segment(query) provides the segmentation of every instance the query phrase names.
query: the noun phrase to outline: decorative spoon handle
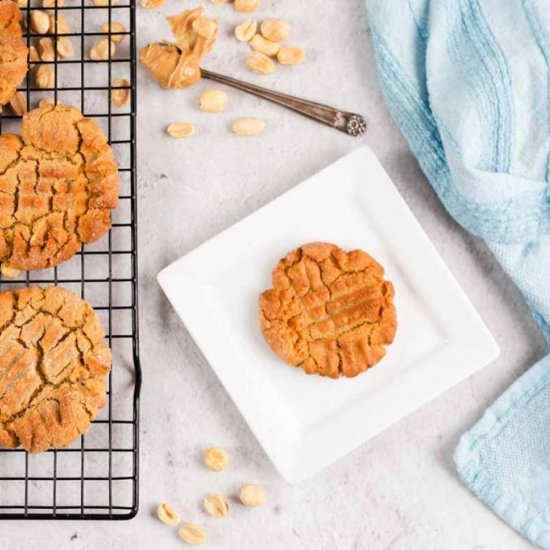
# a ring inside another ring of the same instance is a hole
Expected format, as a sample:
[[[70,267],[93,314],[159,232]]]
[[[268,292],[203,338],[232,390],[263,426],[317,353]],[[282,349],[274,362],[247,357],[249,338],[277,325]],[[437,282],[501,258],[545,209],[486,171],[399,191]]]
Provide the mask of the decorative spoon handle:
[[[338,110],[329,106],[277,92],[223,75],[206,70],[201,68],[201,73],[204,78],[224,84],[267,100],[292,110],[313,119],[326,124],[343,132],[354,137],[362,135],[366,130],[366,123],[364,118],[360,115]]]

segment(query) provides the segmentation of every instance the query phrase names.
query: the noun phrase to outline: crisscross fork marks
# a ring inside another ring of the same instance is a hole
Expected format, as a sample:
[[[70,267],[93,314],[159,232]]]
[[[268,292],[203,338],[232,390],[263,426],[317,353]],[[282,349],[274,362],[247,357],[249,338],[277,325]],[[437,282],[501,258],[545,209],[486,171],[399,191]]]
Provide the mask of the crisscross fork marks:
[[[290,364],[301,367],[309,374],[315,373],[336,378],[342,375],[349,377],[355,376],[377,363],[385,355],[385,346],[392,342],[396,331],[396,316],[393,301],[393,285],[384,279],[384,270],[375,260],[363,251],[357,250],[346,253],[337,246],[326,243],[311,243],[291,252],[278,264],[273,273],[273,288],[260,295],[260,318],[262,331],[267,342],[278,355]]]
[[[105,401],[105,377],[110,370],[111,352],[103,340],[104,331],[91,306],[70,292],[59,287],[41,288],[30,288],[0,293],[0,444],[9,447],[24,446],[29,452],[39,452],[49,448],[66,446],[87,430]]]

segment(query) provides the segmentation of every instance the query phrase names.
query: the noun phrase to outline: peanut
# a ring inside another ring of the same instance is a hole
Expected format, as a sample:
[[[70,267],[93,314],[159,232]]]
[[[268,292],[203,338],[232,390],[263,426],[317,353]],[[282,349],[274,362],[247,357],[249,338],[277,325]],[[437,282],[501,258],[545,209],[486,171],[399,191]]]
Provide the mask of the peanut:
[[[260,0],[235,0],[234,6],[237,11],[248,13],[255,11],[259,6]]]
[[[3,277],[10,278],[15,278],[19,276],[20,272],[21,271],[10,267],[3,263],[0,266],[0,271]]]
[[[93,60],[107,60],[114,55],[116,50],[116,46],[114,41],[107,38],[103,38],[98,41],[90,51],[90,58]]]
[[[15,95],[10,99],[9,103],[12,110],[16,115],[21,116],[27,112],[27,106],[26,97],[21,91],[17,91]]]
[[[274,73],[276,69],[275,63],[267,56],[260,52],[255,51],[250,53],[247,57],[246,62],[246,66],[252,71],[256,73],[266,75]]]
[[[207,539],[207,535],[203,528],[198,525],[190,523],[183,523],[178,532],[180,538],[185,542],[191,545],[199,546],[204,544]]]
[[[257,22],[254,20],[248,20],[240,24],[235,27],[235,35],[237,39],[242,42],[249,42],[256,33],[257,29]]]
[[[242,487],[239,493],[239,498],[245,506],[253,507],[257,507],[262,506],[266,503],[267,499],[267,495],[265,490],[262,486],[254,484],[249,484]]]
[[[104,7],[117,4],[118,0],[93,0],[94,4],[95,5]]]
[[[211,470],[217,472],[224,470],[227,466],[229,462],[229,456],[228,452],[224,449],[220,448],[209,448],[204,451],[204,461],[206,466]]]
[[[129,101],[130,97],[130,88],[129,90],[130,82],[126,79],[118,79],[113,84],[113,88],[111,92],[111,98],[112,102],[116,107],[120,107],[124,105]]]
[[[65,37],[59,37],[56,43],[57,51],[58,55],[62,58],[71,58],[74,54],[74,46],[72,42],[69,38]]]
[[[206,497],[203,502],[203,506],[208,514],[215,518],[221,518],[227,516],[229,510],[229,506],[226,500],[222,495],[218,494],[211,494]]]
[[[54,88],[55,82],[55,77],[54,70],[52,65],[39,65],[36,70],[35,79],[36,86],[41,89]]]
[[[18,7],[23,8],[27,8],[28,4],[28,0],[17,0]]]
[[[35,34],[45,34],[48,32],[50,25],[49,15],[45,12],[40,10],[32,10],[30,17],[30,27],[31,31]]]
[[[166,128],[166,132],[171,136],[175,138],[183,138],[188,137],[194,134],[195,128],[193,124],[189,122],[176,122],[178,123],[173,123]]]
[[[277,55],[278,62],[284,65],[293,65],[298,64],[303,62],[305,58],[305,53],[303,49],[298,47],[291,47],[285,46],[280,49]]]
[[[39,101],[38,106],[40,108],[54,106],[55,104],[54,100],[50,98],[43,98]]]
[[[260,134],[264,131],[265,127],[265,121],[260,118],[242,118],[235,121],[232,127],[232,132],[239,136],[252,136]]]
[[[161,503],[157,509],[157,515],[160,520],[164,523],[171,526],[175,526],[179,523],[180,519],[179,514],[169,505],[165,503]]]
[[[43,0],[42,5],[42,7],[47,8],[54,8],[55,6],[60,7],[62,7],[64,3],[64,0]]]
[[[199,107],[202,111],[210,113],[218,113],[223,111],[227,105],[228,101],[228,96],[224,91],[217,89],[210,89],[204,91],[201,95],[199,99]]]
[[[101,31],[108,34],[110,29],[110,39],[116,44],[122,42],[126,34],[121,34],[127,32],[126,28],[121,22],[112,21],[109,29],[109,24],[108,22],[101,25]]]
[[[260,27],[261,33],[267,40],[274,42],[278,42],[287,39],[290,33],[290,25],[286,21],[279,19],[268,19],[263,21]]]
[[[229,0],[211,0],[211,3],[216,4],[223,4],[227,2]]]
[[[49,16],[49,33],[52,34],[56,33],[56,29],[57,30],[57,34],[61,35],[70,33],[70,28],[68,23],[66,19],[60,14],[57,15],[57,29],[56,28],[56,19],[54,14]]]
[[[40,57],[36,48],[34,45],[30,45],[32,46],[29,46],[29,63],[31,69],[34,65],[33,61],[34,62],[40,61]]]
[[[271,41],[266,39],[260,34],[256,34],[249,42],[250,46],[255,50],[264,54],[270,57],[275,57],[281,48],[280,44]]]
[[[51,38],[45,37],[39,40],[38,45],[38,52],[42,61],[54,61],[55,57],[55,52],[53,42]]]

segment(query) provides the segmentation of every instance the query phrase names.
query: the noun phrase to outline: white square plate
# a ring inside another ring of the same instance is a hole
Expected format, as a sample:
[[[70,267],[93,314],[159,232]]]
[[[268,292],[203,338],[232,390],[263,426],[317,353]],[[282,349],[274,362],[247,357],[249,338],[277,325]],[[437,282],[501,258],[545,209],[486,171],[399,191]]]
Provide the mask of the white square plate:
[[[316,472],[495,359],[500,353],[495,341],[371,151],[365,147],[346,156],[164,269],[157,277],[163,289],[275,466],[289,482],[297,482]],[[310,241],[330,241],[347,250],[361,247],[385,265],[387,278],[394,283],[398,323],[396,339],[379,365],[355,378],[334,380],[306,374],[278,360],[263,340],[258,321],[258,295],[271,286],[271,270],[288,251]]]

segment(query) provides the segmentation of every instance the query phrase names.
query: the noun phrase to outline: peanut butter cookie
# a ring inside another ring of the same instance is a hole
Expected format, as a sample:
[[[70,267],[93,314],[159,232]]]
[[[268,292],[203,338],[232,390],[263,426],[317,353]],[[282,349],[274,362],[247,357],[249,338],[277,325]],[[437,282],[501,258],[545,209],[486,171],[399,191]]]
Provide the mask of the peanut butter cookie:
[[[36,453],[55,447],[65,447],[88,430],[92,421],[105,403],[105,378],[111,367],[111,351],[104,341],[104,331],[99,320],[90,305],[67,290],[57,287],[42,288],[32,287],[0,293],[0,445],[11,448],[21,445],[29,452]]]
[[[4,105],[12,98],[16,91],[17,86],[21,84],[27,72],[27,56],[28,50],[22,35],[20,23],[21,17],[21,13],[17,3],[11,0],[0,0],[0,105]]]
[[[277,264],[272,274],[273,288],[260,294],[260,323],[264,337],[274,352],[286,362],[294,366],[302,367],[307,374],[317,374],[334,378],[341,376],[354,377],[376,364],[385,354],[385,346],[393,342],[397,324],[395,308],[393,302],[394,291],[392,283],[384,279],[384,268],[368,254],[360,250],[345,252],[336,245],[325,243],[309,243],[291,252]]]
[[[58,105],[39,108],[24,114],[20,135],[6,134],[0,136],[0,261],[6,269],[33,270],[49,268],[71,258],[78,250],[81,244],[96,241],[111,228],[110,212],[118,205],[119,177],[113,154],[102,131],[95,120],[83,117],[78,109]]]

